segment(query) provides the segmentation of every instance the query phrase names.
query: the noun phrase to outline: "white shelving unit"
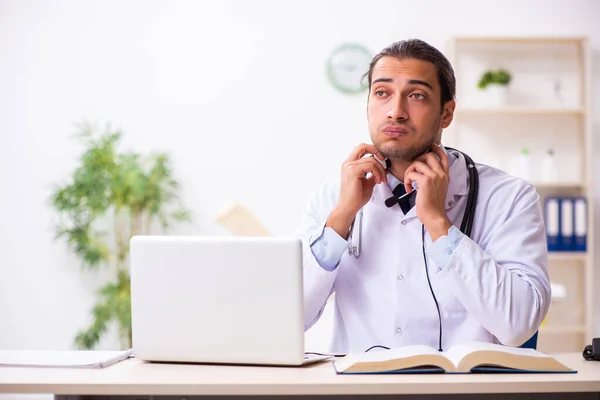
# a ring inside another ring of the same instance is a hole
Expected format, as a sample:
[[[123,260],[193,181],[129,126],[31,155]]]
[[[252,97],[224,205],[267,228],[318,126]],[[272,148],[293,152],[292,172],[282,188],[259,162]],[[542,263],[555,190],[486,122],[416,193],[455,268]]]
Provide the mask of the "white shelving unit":
[[[548,315],[539,333],[538,349],[545,352],[579,351],[592,340],[593,220],[591,153],[592,143],[590,93],[591,71],[590,46],[586,37],[457,37],[450,40],[448,55],[455,70],[457,82],[457,107],[454,120],[444,137],[444,142],[468,153],[476,161],[496,167],[517,176],[518,157],[522,148],[529,149],[533,175],[527,178],[537,188],[543,208],[546,196],[584,196],[587,200],[587,252],[549,252],[549,271],[551,282],[565,286],[565,298],[553,298]],[[512,75],[506,103],[500,106],[486,106],[486,94],[476,86],[484,70],[506,68]],[[541,157],[550,147],[555,151],[558,173],[555,182],[541,182],[539,171]]]
[[[571,108],[573,109],[567,108],[562,109],[560,108],[537,108],[533,107],[529,108],[523,107],[524,108],[512,107],[504,107],[495,109],[471,108],[459,109],[455,111],[459,115],[479,114],[482,115],[537,115],[572,115],[576,116],[584,113],[583,109]]]

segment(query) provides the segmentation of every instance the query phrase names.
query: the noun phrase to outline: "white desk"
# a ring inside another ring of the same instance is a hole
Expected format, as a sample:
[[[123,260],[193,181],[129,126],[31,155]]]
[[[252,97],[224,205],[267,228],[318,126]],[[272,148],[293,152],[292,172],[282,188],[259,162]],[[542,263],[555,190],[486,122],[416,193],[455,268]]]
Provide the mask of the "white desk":
[[[558,360],[580,371],[576,374],[490,374],[468,375],[370,375],[350,376],[336,375],[330,362],[297,368],[275,367],[250,367],[144,363],[133,358],[103,369],[60,369],[0,368],[0,393],[53,393],[58,398],[67,400],[84,398],[89,395],[96,395],[95,399],[115,399],[119,398],[136,399],[175,399],[217,396],[231,396],[300,395],[296,399],[312,396],[319,398],[334,395],[342,395],[346,398],[424,398],[420,395],[444,395],[444,398],[504,398],[510,394],[510,398],[531,398],[600,399],[600,362],[585,361],[579,353],[556,355]]]

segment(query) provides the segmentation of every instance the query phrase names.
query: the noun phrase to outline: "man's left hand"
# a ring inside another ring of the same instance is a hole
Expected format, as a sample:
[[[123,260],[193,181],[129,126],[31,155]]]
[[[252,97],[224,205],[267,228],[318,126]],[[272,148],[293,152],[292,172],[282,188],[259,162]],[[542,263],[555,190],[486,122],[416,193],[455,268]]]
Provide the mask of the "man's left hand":
[[[448,234],[448,230],[452,224],[446,215],[445,206],[445,201],[448,189],[449,181],[449,160],[447,155],[443,149],[435,143],[431,147],[431,151],[418,157],[407,169],[404,176],[404,181],[406,192],[412,191],[412,182],[417,182],[417,193],[415,203],[417,216],[431,235],[432,241],[436,241],[440,236]]]

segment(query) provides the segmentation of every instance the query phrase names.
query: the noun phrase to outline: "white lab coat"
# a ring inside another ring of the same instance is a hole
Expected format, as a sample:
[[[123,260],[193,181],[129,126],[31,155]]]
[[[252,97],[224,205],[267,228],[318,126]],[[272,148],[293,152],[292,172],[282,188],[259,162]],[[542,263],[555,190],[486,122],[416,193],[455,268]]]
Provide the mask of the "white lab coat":
[[[298,234],[303,242],[305,329],[310,328],[319,318],[329,297],[334,291],[334,333],[330,350],[334,352],[364,351],[374,345],[395,346],[423,344],[438,348],[439,324],[437,310],[426,279],[421,240],[421,223],[417,217],[415,207],[405,216],[398,205],[388,209],[383,201],[393,194],[386,183],[376,185],[371,199],[363,208],[362,239],[361,255],[357,260],[345,250],[336,269],[329,273],[318,264],[309,246],[311,238],[322,229],[329,214],[339,199],[339,181],[328,181],[312,198],[306,208]],[[428,266],[432,287],[440,306],[443,334],[442,348],[446,349],[453,344],[473,340],[519,346],[529,339],[539,327],[547,312],[550,302],[550,285],[547,269],[547,248],[544,224],[537,192],[531,184],[485,165],[477,164],[479,175],[479,193],[471,238],[464,236],[446,266],[439,266],[428,256]],[[467,172],[463,155],[455,152],[456,159],[450,168],[450,182],[445,205],[448,217],[456,227],[460,227],[467,200]],[[431,245],[431,237],[426,232],[425,249]]]

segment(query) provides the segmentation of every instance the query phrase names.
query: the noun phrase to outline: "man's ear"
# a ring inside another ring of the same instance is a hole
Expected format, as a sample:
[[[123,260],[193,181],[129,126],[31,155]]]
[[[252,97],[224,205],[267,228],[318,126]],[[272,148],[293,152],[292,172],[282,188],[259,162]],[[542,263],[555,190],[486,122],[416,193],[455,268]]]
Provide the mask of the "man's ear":
[[[442,114],[441,125],[442,129],[444,129],[448,127],[451,123],[453,119],[454,112],[456,105],[456,104],[455,100],[448,100],[444,105],[444,106]]]

